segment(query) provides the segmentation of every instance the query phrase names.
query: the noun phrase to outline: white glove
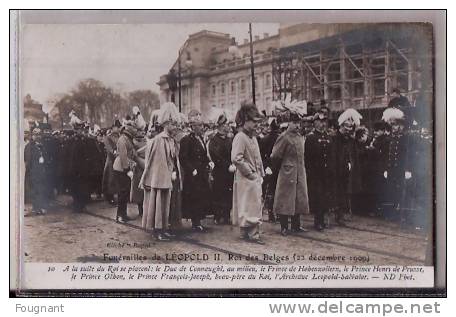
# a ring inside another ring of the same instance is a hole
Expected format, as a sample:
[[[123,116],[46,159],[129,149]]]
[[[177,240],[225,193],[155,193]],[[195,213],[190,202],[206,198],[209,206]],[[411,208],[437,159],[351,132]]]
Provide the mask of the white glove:
[[[385,180],[388,176],[388,175],[387,171],[384,171],[384,175],[383,173]]]
[[[128,171],[127,174],[128,177],[133,178],[133,172],[132,171]]]
[[[268,175],[272,175],[273,173],[270,167],[267,167],[265,170],[265,174]]]
[[[235,165],[232,164],[230,165],[228,171],[229,169],[229,172],[233,173],[237,170],[236,169]]]
[[[351,168],[351,164],[352,163],[348,162],[348,169],[350,172]]]
[[[192,173],[193,176],[196,176],[198,173],[196,169],[194,169]]]
[[[209,166],[212,170],[215,166],[214,162],[210,161],[209,164]]]
[[[172,172],[171,177],[172,181],[175,181],[177,178],[177,173],[176,172]]]
[[[407,180],[411,178],[412,177],[412,173],[408,171],[406,171],[405,174],[405,179],[407,179]]]

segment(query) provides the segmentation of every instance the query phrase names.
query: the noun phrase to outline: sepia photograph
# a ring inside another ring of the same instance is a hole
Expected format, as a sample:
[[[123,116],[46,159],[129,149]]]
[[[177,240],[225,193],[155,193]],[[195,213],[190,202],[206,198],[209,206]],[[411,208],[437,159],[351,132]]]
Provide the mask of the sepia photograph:
[[[319,21],[277,19],[234,21],[209,19],[210,12],[196,11],[192,22],[175,19],[179,12],[129,11],[46,11],[20,10],[15,12],[16,73],[17,157],[15,168],[17,197],[11,216],[17,229],[15,245],[17,288],[20,292],[48,289],[295,289],[318,288],[362,288],[435,288],[436,168],[435,128],[437,107],[435,92],[435,29],[431,22],[327,22],[322,13]]]

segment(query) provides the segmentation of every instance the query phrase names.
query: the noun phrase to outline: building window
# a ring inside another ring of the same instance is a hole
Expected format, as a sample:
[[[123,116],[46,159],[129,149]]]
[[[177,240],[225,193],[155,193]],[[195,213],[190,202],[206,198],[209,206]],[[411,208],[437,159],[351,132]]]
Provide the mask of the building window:
[[[258,93],[258,77],[256,76],[254,77],[255,89],[256,93]]]
[[[216,94],[216,86],[214,85],[212,85],[212,96],[215,96]]]
[[[271,74],[267,74],[265,78],[265,86],[266,88],[270,88],[271,86]]]
[[[235,92],[235,83],[236,82],[232,81],[230,83],[230,92],[233,93]]]
[[[240,84],[240,89],[241,91],[245,91],[245,87],[246,89],[245,84],[245,79],[241,79]]]
[[[221,93],[222,95],[225,94],[225,84],[223,83],[221,83]]]
[[[221,103],[221,108],[224,109],[225,105],[224,103]]]
[[[234,102],[231,102],[231,110],[234,111],[235,110],[235,106]]]

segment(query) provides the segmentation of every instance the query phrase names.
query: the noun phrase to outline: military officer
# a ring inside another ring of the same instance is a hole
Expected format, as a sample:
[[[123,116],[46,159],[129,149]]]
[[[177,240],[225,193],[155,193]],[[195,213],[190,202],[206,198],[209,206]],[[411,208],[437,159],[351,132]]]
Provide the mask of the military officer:
[[[355,128],[359,126],[362,117],[355,109],[349,108],[344,111],[338,118],[338,123],[339,127],[337,132],[333,139],[335,158],[335,179],[334,177],[335,188],[336,222],[340,225],[345,225],[345,221],[351,220],[351,196],[359,190],[361,178],[360,170],[358,166],[359,163],[355,147]]]
[[[314,130],[307,135],[305,143],[305,164],[307,175],[309,206],[310,210],[314,217],[314,226],[316,230],[321,231],[326,228],[325,217],[333,206],[332,202],[334,187],[334,163],[333,140],[328,134],[327,130],[328,126],[328,117],[326,109],[320,109],[313,117]]]
[[[191,132],[180,140],[180,145],[179,158],[183,171],[183,200],[182,204],[183,208],[183,218],[191,219],[192,223],[192,229],[199,232],[206,231],[201,222],[206,216],[209,210],[208,196],[210,198],[209,177],[209,159],[207,155],[207,150],[206,145],[203,139],[204,128],[201,113],[193,109],[188,115],[188,119],[191,127]]]
[[[41,142],[41,130],[36,126],[32,131],[32,139],[26,146],[24,150],[24,158],[26,170],[26,173],[30,181],[30,185],[32,208],[32,214],[37,215],[46,213],[46,192],[47,188],[46,175],[46,157],[44,148]]]
[[[411,166],[415,159],[411,157],[413,145],[411,136],[405,133],[405,117],[402,111],[396,108],[389,108],[384,111],[382,119],[391,126],[391,133],[386,141],[387,145],[386,160],[384,163],[383,174],[386,181],[387,202],[391,208],[387,212],[387,217],[397,220],[400,216],[399,211],[404,208],[407,181],[412,178]]]
[[[232,206],[234,167],[230,160],[232,145],[232,140],[227,136],[230,130],[229,122],[225,114],[221,114],[217,120],[217,132],[210,141],[208,146],[211,159],[214,163],[213,176],[214,180],[213,185],[213,205],[215,214],[214,217],[215,224],[230,223],[230,213]]]

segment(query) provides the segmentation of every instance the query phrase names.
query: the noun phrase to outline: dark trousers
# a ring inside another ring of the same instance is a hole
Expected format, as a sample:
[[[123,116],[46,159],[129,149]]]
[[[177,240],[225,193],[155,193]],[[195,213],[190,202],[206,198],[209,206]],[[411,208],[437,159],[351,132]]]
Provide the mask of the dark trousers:
[[[313,211],[314,217],[314,226],[318,227],[319,226],[323,226],[325,225],[324,220],[325,222],[325,210],[321,209],[319,209]]]
[[[291,218],[291,229],[294,230],[299,228],[300,226],[300,215],[298,214],[293,216],[283,215],[279,215],[279,219],[282,231],[284,229],[288,230],[289,228],[289,221]]]
[[[74,210],[78,212],[82,211],[86,206],[90,198],[90,195],[88,191],[88,186],[89,182],[85,179],[81,178],[75,178],[73,184],[72,188],[73,206]]]
[[[229,207],[215,207],[214,215],[214,219],[219,222],[223,220],[225,223],[229,223],[230,221],[230,214],[231,208]]]
[[[43,184],[41,184],[35,183],[37,184],[33,184],[31,199],[32,204],[32,208],[34,211],[38,211],[46,208],[46,194],[44,190],[45,188]]]
[[[129,201],[130,195],[131,180],[127,173],[125,172],[114,171],[114,178],[117,184],[118,188],[118,196],[117,213],[117,217],[121,217],[125,218],[127,215],[127,205]]]

